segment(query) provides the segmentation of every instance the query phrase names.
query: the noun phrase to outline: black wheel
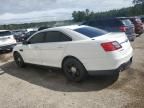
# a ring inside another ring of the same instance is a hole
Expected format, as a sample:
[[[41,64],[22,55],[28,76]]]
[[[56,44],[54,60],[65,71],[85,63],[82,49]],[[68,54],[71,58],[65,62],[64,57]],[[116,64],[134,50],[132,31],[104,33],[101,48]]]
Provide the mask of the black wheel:
[[[23,59],[20,54],[16,52],[15,54],[14,52],[14,59],[17,65],[17,66],[22,68],[25,67],[25,64]]]
[[[135,39],[134,38],[130,40],[132,41],[133,43]]]
[[[83,80],[87,77],[88,74],[85,68],[82,64],[83,63],[81,63],[77,60],[73,58],[69,58],[65,60],[63,64],[63,67],[62,67],[66,77],[67,77],[68,80],[72,81],[79,82]]]

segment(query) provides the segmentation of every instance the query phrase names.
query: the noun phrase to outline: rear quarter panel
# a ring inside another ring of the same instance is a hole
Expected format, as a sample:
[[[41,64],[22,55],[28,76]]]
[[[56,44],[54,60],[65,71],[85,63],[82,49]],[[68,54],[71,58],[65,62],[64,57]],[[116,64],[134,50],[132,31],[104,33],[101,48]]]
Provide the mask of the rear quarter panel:
[[[89,66],[87,65],[92,65],[87,61],[93,61],[93,59],[95,63],[93,64],[95,65],[103,64],[101,63],[100,62],[101,59],[106,59],[102,57],[106,56],[108,55],[104,55],[104,51],[101,47],[100,44],[101,43],[94,40],[95,41],[91,40],[88,40],[90,41],[81,41],[73,42],[69,44],[68,45],[63,55],[63,58],[67,56],[71,56],[75,57],[82,62],[82,63],[85,67],[87,70]]]
[[[128,61],[132,55],[132,49],[130,44],[129,41],[125,43],[121,44],[124,46],[124,50],[123,48],[112,52],[105,52],[103,48],[101,47],[101,43],[105,42],[114,41],[115,41],[115,39],[111,39],[111,37],[104,41],[105,36],[103,37],[97,37],[97,39],[96,40],[92,40],[78,41],[73,42],[69,43],[64,53],[63,58],[67,56],[73,56],[80,60],[87,70],[109,70],[117,68],[119,65],[123,63]],[[127,39],[125,35],[122,40],[122,42]]]

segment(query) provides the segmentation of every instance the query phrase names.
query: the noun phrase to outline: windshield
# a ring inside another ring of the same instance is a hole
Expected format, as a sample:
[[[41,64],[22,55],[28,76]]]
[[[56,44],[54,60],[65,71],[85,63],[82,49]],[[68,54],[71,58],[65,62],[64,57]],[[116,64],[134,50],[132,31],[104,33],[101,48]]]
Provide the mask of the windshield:
[[[82,28],[75,29],[73,30],[84,35],[90,38],[101,36],[106,34],[109,33],[105,31],[97,28],[89,27],[80,27]]]
[[[0,37],[4,36],[8,36],[12,34],[10,31],[2,31],[4,32],[0,32]]]
[[[123,24],[127,26],[130,25],[132,25],[132,22],[128,19],[124,20],[122,20]]]

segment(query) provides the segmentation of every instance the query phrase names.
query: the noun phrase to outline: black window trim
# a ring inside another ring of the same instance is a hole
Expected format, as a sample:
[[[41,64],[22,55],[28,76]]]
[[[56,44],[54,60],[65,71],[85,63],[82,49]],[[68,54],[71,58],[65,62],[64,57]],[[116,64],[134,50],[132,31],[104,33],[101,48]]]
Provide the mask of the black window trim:
[[[31,39],[35,36],[40,33],[53,32],[59,32],[63,34],[69,38],[71,40],[69,41],[62,41],[65,42],[70,42],[74,40],[68,35],[66,35],[68,34],[61,31],[55,30],[50,30],[48,31],[43,31],[35,33],[30,37],[27,39],[27,42],[30,44],[36,44],[49,43],[57,43],[59,42],[44,42],[46,41],[39,43],[29,43]],[[58,43],[62,43],[63,42],[61,42]]]

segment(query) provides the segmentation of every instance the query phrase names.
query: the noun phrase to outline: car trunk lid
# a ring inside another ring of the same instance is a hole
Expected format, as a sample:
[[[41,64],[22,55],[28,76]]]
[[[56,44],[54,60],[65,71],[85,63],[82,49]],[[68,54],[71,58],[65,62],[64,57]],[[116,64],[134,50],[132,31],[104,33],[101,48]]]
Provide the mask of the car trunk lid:
[[[119,49],[117,50],[124,54],[125,52],[126,54],[128,50],[132,48],[128,39],[125,33],[108,33],[108,34],[98,37],[93,38],[93,39],[98,40],[100,41],[100,45],[102,43],[111,42],[115,42],[115,41],[119,43],[122,47]]]

